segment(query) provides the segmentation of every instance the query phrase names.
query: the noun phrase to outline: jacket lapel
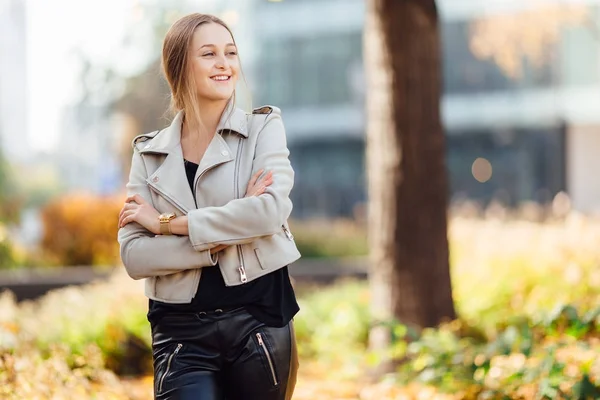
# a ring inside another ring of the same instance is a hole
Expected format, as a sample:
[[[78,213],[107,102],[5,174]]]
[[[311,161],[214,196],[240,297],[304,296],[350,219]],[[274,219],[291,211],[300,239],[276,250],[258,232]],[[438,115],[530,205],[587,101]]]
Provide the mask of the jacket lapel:
[[[151,142],[140,150],[142,154],[147,153],[162,154],[166,155],[163,162],[157,170],[147,178],[148,185],[179,209],[186,214],[191,210],[197,208],[193,193],[190,189],[186,174],[181,145],[181,128],[183,117],[183,112],[179,112],[174,119],[169,127],[155,136]],[[236,108],[230,103],[224,112],[216,133],[211,141],[202,158],[194,179],[194,187],[203,174],[217,166],[235,160],[234,155],[221,134],[227,131],[234,131],[248,138],[247,114],[242,110]]]
[[[231,150],[225,141],[219,133],[215,134],[203,156],[198,167],[194,181],[194,188],[197,180],[205,173],[209,170],[224,163],[234,160]]]
[[[175,117],[170,126],[157,134],[149,143],[140,150],[141,154],[151,153],[165,156],[160,166],[147,179],[148,185],[184,213],[186,213],[195,208],[195,202],[187,180],[180,142],[181,128],[183,113],[179,112]]]
[[[150,186],[184,213],[196,208],[196,204],[188,183],[182,154],[181,147],[177,145],[166,157],[161,165],[147,180],[148,185]]]

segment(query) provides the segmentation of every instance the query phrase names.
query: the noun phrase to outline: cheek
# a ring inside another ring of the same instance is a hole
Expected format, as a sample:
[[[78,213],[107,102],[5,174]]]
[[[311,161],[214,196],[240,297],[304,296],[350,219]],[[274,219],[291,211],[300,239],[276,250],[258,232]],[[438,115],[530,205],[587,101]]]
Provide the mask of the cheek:
[[[234,78],[234,82],[237,82],[240,78],[241,71],[240,70],[239,65],[236,61],[236,63],[232,63],[231,66],[232,74]]]
[[[192,65],[192,69],[194,74],[197,79],[198,83],[204,79],[206,79],[210,77],[210,73],[211,69],[210,66],[200,60],[196,60]]]
[[[230,67],[233,72],[236,76],[238,76],[240,72],[240,68],[239,63],[237,60],[230,62]]]

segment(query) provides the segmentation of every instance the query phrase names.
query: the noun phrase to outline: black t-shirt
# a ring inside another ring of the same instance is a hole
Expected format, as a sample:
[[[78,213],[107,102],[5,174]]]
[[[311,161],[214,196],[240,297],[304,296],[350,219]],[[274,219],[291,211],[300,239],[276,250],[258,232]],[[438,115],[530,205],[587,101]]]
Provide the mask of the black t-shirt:
[[[245,284],[227,287],[218,265],[203,268],[197,292],[191,303],[179,304],[173,304],[150,300],[149,305],[148,319],[157,321],[163,314],[175,311],[189,311],[193,312],[210,311],[220,308],[243,307],[258,320],[268,326],[281,327],[286,326],[300,309],[290,280],[287,266]],[[198,165],[185,160],[187,178],[193,192],[193,183]]]

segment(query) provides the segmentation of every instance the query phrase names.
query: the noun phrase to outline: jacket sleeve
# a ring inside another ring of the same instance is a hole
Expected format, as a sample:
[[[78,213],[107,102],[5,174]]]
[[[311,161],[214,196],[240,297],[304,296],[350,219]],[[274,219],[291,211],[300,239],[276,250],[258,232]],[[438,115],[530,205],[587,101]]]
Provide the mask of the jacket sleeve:
[[[277,113],[273,113],[268,116],[266,121],[257,138],[252,174],[261,169],[273,172],[273,182],[262,195],[232,200],[224,206],[216,207],[207,207],[194,210],[188,213],[188,220],[189,238],[194,248],[198,251],[209,249],[219,244],[235,245],[247,243],[263,236],[269,236],[281,231],[282,226],[289,217],[292,210],[292,203],[289,197],[294,183],[294,172],[291,166],[284,127],[281,117]]]
[[[176,273],[184,270],[216,265],[217,255],[211,255],[209,250],[197,251],[193,248],[187,236],[171,236],[155,235],[137,223],[133,222],[118,230],[118,238],[121,258],[127,272],[133,279],[139,279]],[[152,198],[146,182],[147,174],[143,159],[138,150],[134,147],[131,169],[128,183],[126,187],[128,196],[138,194],[152,205]]]

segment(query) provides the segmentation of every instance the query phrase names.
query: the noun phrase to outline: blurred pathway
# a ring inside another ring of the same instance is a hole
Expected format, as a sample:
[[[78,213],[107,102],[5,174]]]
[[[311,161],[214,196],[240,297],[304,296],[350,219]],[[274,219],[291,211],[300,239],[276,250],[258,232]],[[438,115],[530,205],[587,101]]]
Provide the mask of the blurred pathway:
[[[356,381],[340,380],[328,378],[329,373],[320,370],[317,365],[313,365],[308,363],[304,363],[299,373],[298,380],[293,399],[296,400],[344,400],[351,399],[355,400],[359,399],[360,386]],[[146,400],[152,398],[152,376],[142,378],[129,380],[124,380],[123,384],[127,389],[131,400]]]

